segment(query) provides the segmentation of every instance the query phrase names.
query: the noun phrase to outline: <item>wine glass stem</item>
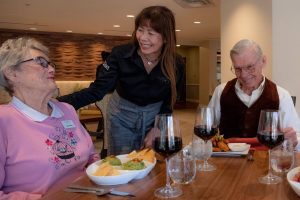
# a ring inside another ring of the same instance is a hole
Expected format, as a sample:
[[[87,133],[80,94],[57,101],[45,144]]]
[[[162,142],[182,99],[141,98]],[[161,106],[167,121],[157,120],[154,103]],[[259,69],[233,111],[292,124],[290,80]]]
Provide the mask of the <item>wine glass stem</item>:
[[[170,181],[169,172],[168,174],[168,169],[169,165],[168,158],[165,159],[166,163],[166,186],[167,188],[171,188]]]
[[[268,168],[268,174],[269,176],[272,175],[271,166],[271,149],[268,149],[269,165]]]

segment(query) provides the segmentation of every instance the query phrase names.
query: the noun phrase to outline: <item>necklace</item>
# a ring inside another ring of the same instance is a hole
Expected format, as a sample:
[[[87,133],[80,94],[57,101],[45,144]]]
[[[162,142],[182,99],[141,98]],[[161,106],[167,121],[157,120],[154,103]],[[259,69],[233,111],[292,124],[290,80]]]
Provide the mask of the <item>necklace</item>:
[[[146,57],[143,53],[139,52],[139,54],[149,66],[153,65],[155,63],[159,60],[159,57],[156,58],[151,60],[150,58]]]

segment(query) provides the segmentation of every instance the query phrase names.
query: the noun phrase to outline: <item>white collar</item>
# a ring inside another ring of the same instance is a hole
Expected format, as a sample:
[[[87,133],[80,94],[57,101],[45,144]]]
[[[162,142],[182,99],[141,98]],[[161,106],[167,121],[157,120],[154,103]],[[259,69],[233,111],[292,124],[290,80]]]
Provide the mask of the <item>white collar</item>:
[[[261,84],[260,84],[258,88],[253,91],[252,92],[252,93],[257,91],[258,92],[262,92],[264,88],[265,82],[265,76],[263,76],[263,80]],[[236,90],[237,90],[242,93],[244,93],[242,89],[241,90],[241,86],[238,80],[237,79],[235,86]]]
[[[41,122],[48,118],[49,116],[39,112],[22,102],[21,100],[14,96],[13,97],[10,103],[12,105],[19,111],[26,116],[34,121]],[[50,117],[59,118],[63,116],[64,115],[63,113],[53,102],[49,101],[49,105],[52,109],[52,112]]]

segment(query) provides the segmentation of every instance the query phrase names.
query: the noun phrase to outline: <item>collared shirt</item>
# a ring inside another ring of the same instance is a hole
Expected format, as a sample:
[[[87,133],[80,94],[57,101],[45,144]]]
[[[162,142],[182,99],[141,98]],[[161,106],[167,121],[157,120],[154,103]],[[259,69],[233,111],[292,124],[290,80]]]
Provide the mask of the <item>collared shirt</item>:
[[[161,67],[161,61],[154,67],[150,73],[147,73],[142,60],[137,51],[138,47],[131,44],[126,44],[114,48],[101,69],[99,74],[94,82],[87,88],[76,93],[57,98],[60,100],[72,104],[76,109],[95,102],[101,100],[106,93],[112,89],[115,88],[120,96],[121,97],[139,106],[144,106],[163,101],[161,112],[170,112],[170,103],[171,93],[170,82],[163,73]],[[184,73],[184,65],[179,56],[176,59],[176,84],[179,97],[180,94],[180,88],[183,87]]]
[[[48,118],[49,116],[39,112],[35,110],[29,106],[25,104],[20,100],[17,97],[13,96],[11,103],[14,107],[26,116],[34,121],[39,122],[41,122]],[[63,116],[63,112],[54,104],[50,101],[49,100],[49,105],[52,109],[52,112],[50,117],[59,118]]]
[[[293,103],[291,96],[288,91],[281,87],[277,85],[277,89],[279,97],[279,110],[284,112],[285,113],[284,120],[283,124],[287,127],[292,127],[296,130],[297,134],[298,142],[297,149],[300,149],[300,121],[296,110]],[[243,92],[238,81],[236,82],[235,89],[236,93],[239,98],[245,105],[249,107],[259,98],[263,91],[265,83],[265,76],[263,80],[263,81],[258,88],[253,91],[251,95],[249,95]],[[226,83],[224,83],[217,86],[211,99],[208,106],[210,107],[214,107],[216,120],[218,124],[220,121],[221,111],[220,102],[220,98],[224,88],[226,85]]]

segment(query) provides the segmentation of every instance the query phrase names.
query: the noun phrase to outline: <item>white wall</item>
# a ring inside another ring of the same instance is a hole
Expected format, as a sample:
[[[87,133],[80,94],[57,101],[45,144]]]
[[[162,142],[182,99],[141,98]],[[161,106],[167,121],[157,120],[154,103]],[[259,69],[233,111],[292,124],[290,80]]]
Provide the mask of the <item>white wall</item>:
[[[272,77],[272,0],[222,0],[221,3],[221,70],[221,81],[226,82],[234,77],[230,70],[231,64],[229,53],[233,45],[241,39],[251,39],[255,41],[260,44],[264,52],[268,59],[267,62],[268,62],[267,66],[264,71],[265,75],[270,78]]]
[[[300,79],[300,21],[299,23],[300,15],[300,0],[273,0],[273,43],[272,41],[273,49],[273,80],[281,86],[288,90],[293,96],[297,96],[297,100],[296,107],[298,114],[300,113],[300,85],[299,87]]]

